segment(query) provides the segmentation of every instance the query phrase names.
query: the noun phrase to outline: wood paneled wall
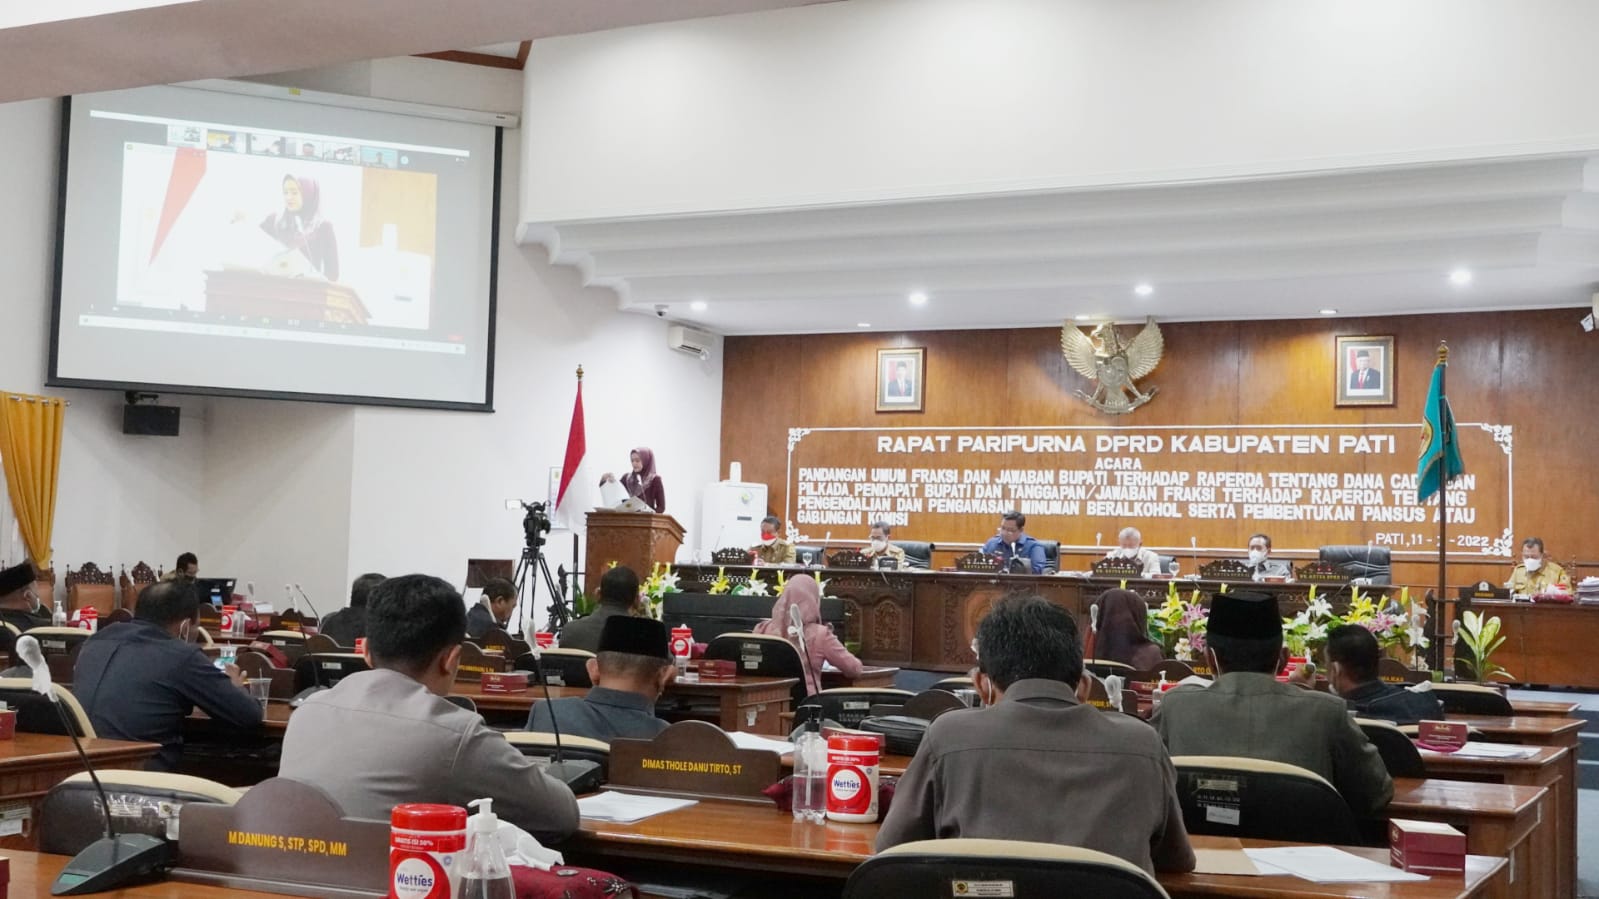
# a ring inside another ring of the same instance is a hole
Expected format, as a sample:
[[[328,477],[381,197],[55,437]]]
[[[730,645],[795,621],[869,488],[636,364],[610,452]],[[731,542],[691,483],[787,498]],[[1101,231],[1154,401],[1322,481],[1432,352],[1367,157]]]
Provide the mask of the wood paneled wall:
[[[722,467],[739,460],[746,480],[769,484],[771,509],[781,515],[789,488],[789,429],[938,427],[1414,424],[1419,421],[1437,344],[1446,339],[1452,351],[1448,388],[1456,418],[1514,426],[1513,495],[1516,537],[1539,535],[1557,560],[1599,560],[1599,517],[1594,501],[1599,443],[1599,335],[1580,330],[1581,309],[1550,310],[1354,319],[1164,323],[1165,358],[1143,385],[1160,387],[1155,400],[1128,416],[1104,416],[1073,395],[1089,383],[1068,368],[1059,350],[1059,328],[734,337],[725,341]],[[1395,336],[1394,407],[1334,407],[1334,338],[1362,334]],[[926,346],[925,412],[874,412],[876,349]],[[1186,549],[1196,532],[1201,546],[1242,547],[1256,522],[1125,521],[1143,528],[1146,545]],[[974,528],[969,516],[954,533],[953,520],[926,519],[921,532],[903,531],[895,536],[947,544],[979,542],[993,532],[996,516]],[[1115,528],[1062,518],[1029,521],[1029,533],[1070,544],[1092,545],[1097,531],[1110,543]],[[1283,524],[1270,528],[1279,546],[1307,547],[1350,540],[1350,525]],[[1451,581],[1504,580],[1509,565],[1477,562],[1451,555]],[[864,457],[826,464],[961,466],[960,457],[885,459],[858,442]],[[1436,579],[1436,563],[1401,555],[1395,571],[1400,583],[1428,584]],[[1466,460],[1468,470],[1503,479],[1507,465],[1480,452]],[[1414,471],[1414,437],[1401,440],[1397,469]],[[1328,460],[1329,470],[1350,471],[1347,463]],[[835,529],[835,538],[864,538],[856,533]],[[1257,463],[1240,459],[1240,471]],[[1371,532],[1392,528],[1363,524]]]

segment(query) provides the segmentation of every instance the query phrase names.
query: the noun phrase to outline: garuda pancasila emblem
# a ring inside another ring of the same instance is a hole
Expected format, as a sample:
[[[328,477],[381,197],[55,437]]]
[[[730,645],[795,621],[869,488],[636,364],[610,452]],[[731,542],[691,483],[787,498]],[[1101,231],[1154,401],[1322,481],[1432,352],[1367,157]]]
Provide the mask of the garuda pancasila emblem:
[[[1151,386],[1147,392],[1140,391],[1135,381],[1148,375],[1155,369],[1163,355],[1163,337],[1152,316],[1142,330],[1129,343],[1123,341],[1113,323],[1102,323],[1087,333],[1068,322],[1062,326],[1061,342],[1063,355],[1072,369],[1089,379],[1097,382],[1092,393],[1075,391],[1083,400],[1101,411],[1112,414],[1126,414],[1151,400],[1159,389]]]

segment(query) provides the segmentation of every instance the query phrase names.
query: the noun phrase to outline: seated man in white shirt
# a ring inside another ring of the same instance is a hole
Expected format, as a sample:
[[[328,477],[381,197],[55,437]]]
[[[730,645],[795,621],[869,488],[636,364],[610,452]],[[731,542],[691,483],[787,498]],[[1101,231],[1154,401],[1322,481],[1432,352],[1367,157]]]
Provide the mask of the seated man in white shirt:
[[[1118,535],[1118,548],[1108,552],[1106,558],[1119,558],[1136,560],[1142,568],[1141,576],[1148,578],[1160,573],[1160,556],[1151,550],[1142,548],[1140,531],[1133,527],[1125,527]]]

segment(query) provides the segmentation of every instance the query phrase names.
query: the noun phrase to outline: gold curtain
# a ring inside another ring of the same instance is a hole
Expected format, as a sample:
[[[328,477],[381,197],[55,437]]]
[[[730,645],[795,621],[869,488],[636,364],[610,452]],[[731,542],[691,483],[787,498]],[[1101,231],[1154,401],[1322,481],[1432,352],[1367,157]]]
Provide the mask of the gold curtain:
[[[8,393],[0,395],[0,461],[3,465],[10,501],[25,545],[35,565],[41,569],[49,567],[52,553],[51,540],[57,493],[61,442],[66,401],[55,398]]]

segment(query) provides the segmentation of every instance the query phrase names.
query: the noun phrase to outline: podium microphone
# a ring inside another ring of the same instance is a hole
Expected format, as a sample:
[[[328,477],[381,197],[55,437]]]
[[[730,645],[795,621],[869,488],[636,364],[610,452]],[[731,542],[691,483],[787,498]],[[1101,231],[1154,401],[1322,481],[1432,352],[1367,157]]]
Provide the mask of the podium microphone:
[[[530,653],[534,658],[535,672],[541,685],[549,714],[555,747],[553,760],[541,769],[544,773],[566,785],[576,796],[594,792],[601,786],[602,777],[599,763],[586,760],[565,760],[553,701],[542,664],[542,651],[536,640],[530,646]]]
[[[47,697],[55,707],[66,732],[70,736],[98,796],[105,816],[105,836],[86,847],[63,868],[51,888],[51,895],[75,895],[106,891],[149,876],[172,866],[176,861],[174,847],[165,840],[143,833],[116,834],[107,795],[79,740],[76,723],[70,719],[60,703],[38,641],[34,636],[24,635],[16,643],[17,654],[32,670],[32,689]]]
[[[802,615],[799,608],[791,603],[788,610],[789,616],[789,634],[795,637],[803,665],[819,692],[822,688],[819,673],[812,669],[804,639],[804,627]],[[807,686],[807,694],[809,695],[809,686]]]

